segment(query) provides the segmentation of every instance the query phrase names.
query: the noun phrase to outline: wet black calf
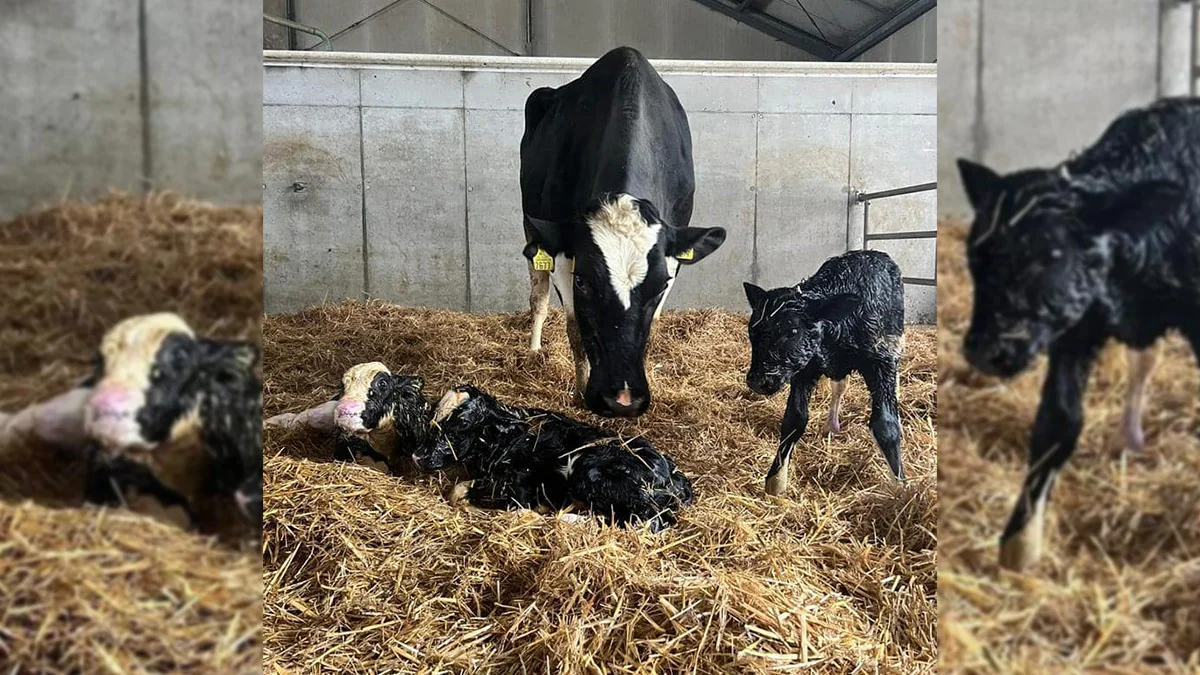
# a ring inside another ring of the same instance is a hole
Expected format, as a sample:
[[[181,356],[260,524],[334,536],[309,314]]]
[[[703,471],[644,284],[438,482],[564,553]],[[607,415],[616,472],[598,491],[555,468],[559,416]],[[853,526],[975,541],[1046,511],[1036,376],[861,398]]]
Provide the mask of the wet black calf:
[[[575,504],[614,524],[647,524],[655,532],[676,523],[676,511],[694,500],[690,482],[667,457],[642,438],[623,439],[607,431],[549,411],[506,406],[472,386],[460,386],[447,393],[438,404],[434,417],[436,432],[415,459],[425,470],[438,470],[454,465],[462,465],[472,479],[467,485],[466,496],[471,504],[487,508],[535,508],[559,510]]]
[[[178,515],[179,519],[209,530],[225,528],[239,505],[236,493],[250,482],[262,480],[261,428],[261,383],[257,374],[258,346],[249,343],[212,340],[196,336],[184,321],[172,313],[137,316],[117,324],[102,339],[92,391],[84,408],[84,430],[93,444],[86,497],[93,502],[134,504],[149,498]]]
[[[767,476],[766,491],[772,495],[786,492],[788,467],[793,447],[808,426],[810,396],[821,375],[833,380],[833,394],[827,431],[838,432],[838,411],[846,377],[853,372],[861,373],[872,396],[871,429],[893,474],[903,480],[897,398],[898,365],[903,345],[904,316],[903,289],[899,267],[884,253],[876,251],[853,251],[827,260],[813,276],[794,287],[765,290],[747,282],[744,286],[752,310],[749,325],[752,358],[746,385],[757,394],[772,395],[790,381],[791,387],[777,452]]]
[[[1179,329],[1200,352],[1200,98],[1165,100],[1120,116],[1091,148],[1055,168],[1026,170],[1002,176],[978,164],[959,159],[964,186],[976,214],[968,241],[968,261],[974,284],[974,311],[963,349],[970,364],[984,372],[1007,377],[1024,370],[1038,353],[1049,353],[1049,366],[1031,438],[1028,473],[1019,499],[1002,537],[1001,564],[1014,569],[1032,565],[1040,556],[1045,505],[1055,478],[1074,451],[1083,422],[1082,401],[1094,357],[1110,337],[1137,350],[1146,350],[1169,329]],[[1132,447],[1140,447],[1140,386],[1131,386],[1126,432]],[[1133,379],[1144,380],[1150,366],[1134,364]]]

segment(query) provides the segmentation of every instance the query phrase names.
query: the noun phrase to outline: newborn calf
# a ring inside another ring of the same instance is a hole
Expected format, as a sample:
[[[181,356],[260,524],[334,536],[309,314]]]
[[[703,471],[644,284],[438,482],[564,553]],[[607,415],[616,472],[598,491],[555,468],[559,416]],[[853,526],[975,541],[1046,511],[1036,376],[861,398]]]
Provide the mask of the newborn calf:
[[[904,317],[903,288],[899,267],[884,253],[876,251],[851,251],[826,261],[813,276],[794,287],[765,290],[747,282],[744,286],[752,311],[749,324],[752,358],[746,385],[757,394],[774,395],[789,380],[791,387],[782,426],[780,444],[766,479],[766,492],[777,495],[786,492],[788,467],[793,447],[808,425],[810,395],[823,374],[834,382],[827,431],[839,431],[838,413],[845,377],[856,371],[862,375],[872,396],[871,430],[894,476],[903,480],[897,398],[898,366],[903,344]]]
[[[671,460],[642,438],[624,439],[602,429],[548,411],[505,406],[491,396],[471,386],[460,386],[448,392],[439,402],[434,417],[435,434],[414,458],[422,469],[435,470],[461,464],[473,480],[466,483],[466,498],[474,505],[487,508],[546,508],[558,511],[574,504],[590,510],[607,521],[622,525],[647,523],[655,533],[676,522],[676,510],[693,502],[692,485]]]
[[[95,447],[91,455],[86,497],[92,502],[137,505],[148,497],[189,524],[194,522],[202,530],[224,530],[236,516],[238,490],[254,492],[246,485],[261,481],[262,463],[261,432],[261,383],[255,371],[259,355],[258,347],[250,343],[219,341],[198,337],[181,318],[168,312],[134,317],[118,323],[102,338],[92,392],[84,409],[84,428]],[[242,519],[260,527],[252,507],[242,508]]]

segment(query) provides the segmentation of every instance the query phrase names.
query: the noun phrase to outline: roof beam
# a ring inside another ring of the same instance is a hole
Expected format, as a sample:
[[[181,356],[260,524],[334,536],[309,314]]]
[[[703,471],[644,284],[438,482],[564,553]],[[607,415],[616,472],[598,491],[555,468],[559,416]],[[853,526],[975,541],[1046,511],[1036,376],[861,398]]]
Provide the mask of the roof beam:
[[[740,7],[747,4],[740,1],[733,2],[725,0],[694,0],[702,5],[736,20],[767,35],[782,41],[791,46],[809,53],[823,60],[832,60],[842,49],[822,38],[747,6],[743,11]]]
[[[911,1],[863,35],[852,44],[833,57],[833,61],[851,61],[857,58],[930,10],[936,7],[937,0],[911,0]]]

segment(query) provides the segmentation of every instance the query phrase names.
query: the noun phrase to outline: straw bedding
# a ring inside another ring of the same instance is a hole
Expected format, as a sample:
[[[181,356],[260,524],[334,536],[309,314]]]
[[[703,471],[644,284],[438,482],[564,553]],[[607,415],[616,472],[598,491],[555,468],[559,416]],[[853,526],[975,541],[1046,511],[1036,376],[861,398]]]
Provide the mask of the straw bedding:
[[[238,551],[126,512],[80,506],[83,464],[79,456],[0,447],[0,671],[24,673],[259,672],[261,667],[261,568],[258,551]],[[64,391],[89,372],[98,340],[108,327],[128,315],[168,309],[182,314],[200,334],[257,339],[261,323],[261,208],[220,208],[168,194],[137,198],[115,194],[94,204],[68,203],[0,224],[0,387],[0,410],[13,410]]]
[[[693,479],[698,497],[677,526],[660,535],[564,521],[526,511],[483,511],[444,500],[452,479],[439,475],[394,478],[365,467],[331,461],[331,442],[306,430],[266,429],[264,561],[265,669],[296,672],[647,673],[672,672],[726,673],[810,669],[815,672],[932,673],[936,660],[935,350],[933,328],[910,328],[900,391],[908,485],[894,483],[868,429],[869,397],[859,376],[852,377],[843,408],[843,435],[827,441],[815,437],[829,404],[829,386],[821,385],[813,398],[812,423],[794,454],[788,498],[766,497],[762,483],[773,454],[785,396],[763,401],[747,393],[743,380],[749,357],[745,317],[721,311],[667,312],[657,322],[647,360],[654,400],[650,414],[636,420],[601,420],[572,404],[573,371],[561,313],[552,311],[542,355],[529,354],[527,313],[480,316],[352,301],[267,318],[264,327],[266,414],[299,411],[330,398],[346,366],[381,359],[397,372],[420,374],[430,396],[466,380],[510,402],[562,410],[628,434],[645,434]]]
[[[1145,417],[1147,448],[1144,457],[1122,457],[1120,423],[1127,369],[1124,349],[1110,344],[1094,370],[1085,406],[1085,427],[1077,451],[1056,484],[1048,510],[1046,558],[1026,574],[998,570],[998,540],[1023,479],[1028,439],[1044,374],[1044,357],[1035,370],[1007,382],[975,374],[961,355],[961,339],[969,323],[972,284],[965,266],[964,226],[943,223],[939,240],[938,278],[939,408],[942,427],[939,437],[939,483],[942,496],[939,589],[941,609],[940,634],[942,672],[1073,672],[1102,667],[1107,672],[1200,672],[1200,444],[1196,438],[1198,376],[1194,356],[1178,335],[1159,346],[1159,362],[1152,376]]]

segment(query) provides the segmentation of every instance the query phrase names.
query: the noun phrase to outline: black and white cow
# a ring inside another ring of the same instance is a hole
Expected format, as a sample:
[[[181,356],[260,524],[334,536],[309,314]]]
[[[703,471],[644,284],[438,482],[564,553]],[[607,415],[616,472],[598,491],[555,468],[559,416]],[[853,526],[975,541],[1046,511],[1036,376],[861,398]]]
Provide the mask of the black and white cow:
[[[576,369],[576,385],[588,408],[601,415],[636,416],[646,412],[651,398],[644,367],[644,355],[651,325],[682,266],[699,262],[725,242],[724,228],[689,228],[693,205],[694,181],[690,131],[686,116],[675,94],[642,55],[632,48],[618,48],[602,57],[577,79],[559,88],[541,88],[530,94],[525,107],[525,130],[521,145],[521,182],[526,240],[524,255],[530,260],[532,329],[531,350],[540,349],[552,283],[563,305]]]
[[[135,506],[148,498],[202,529],[229,527],[231,507],[252,502],[255,491],[246,489],[247,481],[261,481],[261,383],[256,371],[260,351],[255,344],[199,338],[179,316],[167,312],[127,318],[109,330],[102,340],[91,392],[84,409],[84,430],[95,446],[91,456],[86,498],[97,503],[121,503]],[[242,516],[252,520],[255,511],[250,507]]]
[[[1001,540],[1001,564],[1014,570],[1032,565],[1040,558],[1045,507],[1054,480],[1074,451],[1083,423],[1082,402],[1090,369],[1101,346],[1112,338],[1148,356],[1134,356],[1126,415],[1126,433],[1130,447],[1141,447],[1140,409],[1144,382],[1150,370],[1149,349],[1169,329],[1179,329],[1200,353],[1200,98],[1165,100],[1120,116],[1091,148],[1054,168],[1019,171],[1003,176],[968,160],[958,160],[962,179],[976,216],[968,238],[968,261],[974,284],[974,313],[963,345],[968,362],[983,372],[1007,378],[1023,371],[1041,351],[1049,353],[1049,365],[1031,437],[1028,476]]]
[[[476,388],[463,385],[450,390],[437,405],[433,421],[436,431],[414,458],[423,470],[442,470],[456,465],[465,468],[471,480],[459,484],[456,495],[464,495],[471,504],[486,508],[533,508],[561,510],[574,505],[615,524],[648,524],[652,531],[659,531],[675,523],[677,510],[693,502],[692,484],[670,459],[642,437],[624,438],[600,428],[545,410],[507,406]]]
[[[790,381],[791,386],[776,456],[766,477],[766,492],[777,495],[786,492],[791,452],[808,425],[810,396],[822,375],[832,380],[832,398],[825,433],[838,433],[840,401],[848,374],[860,372],[872,397],[871,430],[894,476],[903,480],[897,394],[898,366],[904,343],[904,294],[900,271],[894,261],[882,251],[851,251],[826,261],[813,276],[793,287],[765,290],[749,283],[743,284],[752,310],[748,329],[753,354],[746,385],[757,394],[772,395]]]

